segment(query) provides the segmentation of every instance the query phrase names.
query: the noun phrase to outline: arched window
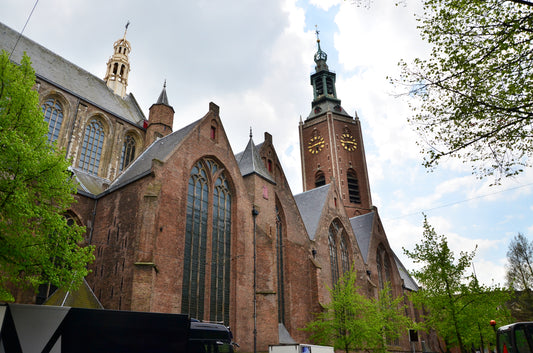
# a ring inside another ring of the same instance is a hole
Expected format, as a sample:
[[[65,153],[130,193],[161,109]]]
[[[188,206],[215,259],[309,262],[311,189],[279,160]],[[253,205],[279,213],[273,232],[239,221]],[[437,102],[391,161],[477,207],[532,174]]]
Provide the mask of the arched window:
[[[315,176],[315,187],[317,187],[325,185],[325,176],[323,172],[319,171],[318,171]]]
[[[113,74],[117,74],[118,70],[118,63],[114,63],[113,70]]]
[[[91,174],[98,175],[98,169],[102,151],[105,133],[104,132],[103,126],[97,119],[92,119],[88,124],[86,128],[82,147],[78,167],[81,169]]]
[[[212,262],[211,275],[210,312],[210,321],[220,321],[229,322],[230,267],[231,222],[231,197],[227,181],[224,175],[220,175],[215,182],[213,197],[213,212],[212,249],[211,264]]]
[[[391,280],[391,266],[390,259],[383,245],[384,244],[380,244],[377,249],[376,260],[378,276],[378,280],[379,288],[383,289],[386,282],[390,284]]]
[[[191,172],[189,179],[185,231],[185,242],[183,258],[182,301],[182,313],[189,314],[191,318],[204,319],[204,311],[205,300],[209,300],[209,320],[229,322],[231,246],[231,195],[227,179],[221,167],[214,160],[206,159],[196,163]],[[211,264],[211,278],[206,278],[206,263]],[[207,253],[208,244],[210,244],[211,254]],[[206,293],[206,288],[209,288],[210,293]]]
[[[58,138],[62,123],[63,117],[63,110],[61,104],[55,99],[51,98],[51,99],[46,100],[42,107],[44,115],[44,119],[48,124],[48,142],[51,143],[57,140]]]
[[[350,202],[355,203],[361,203],[360,193],[359,189],[358,180],[355,171],[352,169],[348,169],[347,174],[348,189]]]
[[[276,205],[276,241],[277,263],[278,297],[278,323],[285,323],[285,315],[284,292],[284,255],[283,251],[284,247],[283,242],[283,225],[281,216],[278,208]]]
[[[342,272],[345,273],[349,271],[350,269],[350,263],[348,249],[347,245],[346,238],[343,233],[341,239],[340,246],[341,254],[341,258]]]
[[[136,143],[134,138],[130,135],[126,135],[122,149],[121,157],[120,168],[121,171],[125,169],[133,160],[135,157],[136,147]]]
[[[340,221],[336,219],[330,224],[329,231],[328,242],[333,285],[335,285],[339,279],[339,263],[338,259],[340,256],[341,262],[341,270],[343,274],[350,270],[350,259],[346,240],[347,236],[346,232]]]
[[[125,65],[123,65],[125,64],[121,65],[120,75],[123,76],[124,75]]]

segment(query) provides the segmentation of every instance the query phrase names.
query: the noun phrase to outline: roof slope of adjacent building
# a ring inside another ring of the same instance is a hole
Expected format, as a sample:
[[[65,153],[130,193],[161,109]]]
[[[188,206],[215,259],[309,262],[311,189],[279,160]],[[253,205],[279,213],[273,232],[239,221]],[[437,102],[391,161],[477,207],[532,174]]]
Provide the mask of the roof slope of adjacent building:
[[[310,239],[314,241],[319,221],[330,189],[330,183],[305,192],[293,196],[295,200]]]
[[[401,279],[403,280],[403,284],[406,289],[413,291],[418,291],[419,287],[414,279],[412,278],[407,270],[395,253],[393,253],[395,262],[397,267],[400,274]]]
[[[121,187],[145,175],[151,171],[152,166],[152,162],[154,159],[164,161],[196,126],[201,122],[202,118],[192,123],[185,127],[155,141],[136,159],[129,165],[125,171],[116,178],[110,186],[110,189]]]
[[[354,217],[350,219],[350,223],[354,233],[360,250],[363,257],[364,262],[367,263],[369,247],[372,236],[372,230],[375,213],[373,211],[366,214]]]
[[[109,89],[104,81],[26,37],[20,36],[18,32],[0,22],[0,50],[4,50],[10,53],[16,47],[11,56],[12,61],[20,63],[24,51],[30,58],[34,69],[38,78],[42,79],[84,100],[89,103],[130,123],[141,126],[146,117],[131,93],[122,98]]]

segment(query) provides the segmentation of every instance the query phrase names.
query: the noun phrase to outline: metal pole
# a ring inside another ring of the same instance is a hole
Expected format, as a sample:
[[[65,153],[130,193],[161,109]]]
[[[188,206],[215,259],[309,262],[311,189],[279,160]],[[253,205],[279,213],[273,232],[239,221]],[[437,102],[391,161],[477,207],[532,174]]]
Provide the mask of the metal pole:
[[[252,210],[253,222],[253,310],[254,328],[253,332],[254,342],[254,353],[257,353],[257,307],[256,284],[256,279],[257,275],[256,268],[256,218],[259,213],[254,206]]]

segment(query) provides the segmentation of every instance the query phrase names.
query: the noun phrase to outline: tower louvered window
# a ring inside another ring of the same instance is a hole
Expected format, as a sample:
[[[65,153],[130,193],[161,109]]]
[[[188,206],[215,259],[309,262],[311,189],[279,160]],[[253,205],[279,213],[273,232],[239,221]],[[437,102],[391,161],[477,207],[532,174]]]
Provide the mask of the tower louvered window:
[[[316,173],[315,178],[315,187],[317,187],[325,185],[325,174],[320,171]]]
[[[122,149],[121,157],[120,168],[121,171],[125,169],[133,160],[135,158],[136,144],[135,139],[130,135],[126,135]]]
[[[327,93],[329,95],[335,95],[334,90],[334,83],[332,78],[330,77],[326,77],[326,81]]]
[[[347,176],[348,188],[350,202],[355,203],[361,203],[361,200],[359,186],[357,176],[354,170],[350,168],[347,172]]]
[[[204,315],[209,315],[209,320],[229,322],[231,246],[231,195],[227,179],[221,167],[214,160],[206,159],[196,163],[192,170],[189,178],[185,230],[185,240],[183,258],[182,302],[182,313],[189,314],[191,318],[204,319]],[[206,264],[210,265],[210,277],[206,277]],[[210,305],[206,309],[206,299]]]
[[[51,143],[58,139],[63,119],[63,110],[61,104],[55,99],[49,99],[42,105],[42,109],[44,114],[44,119],[48,124],[48,142]]]
[[[80,155],[78,167],[83,170],[91,174],[97,175],[105,136],[103,126],[97,119],[92,119],[89,123],[86,128]]]

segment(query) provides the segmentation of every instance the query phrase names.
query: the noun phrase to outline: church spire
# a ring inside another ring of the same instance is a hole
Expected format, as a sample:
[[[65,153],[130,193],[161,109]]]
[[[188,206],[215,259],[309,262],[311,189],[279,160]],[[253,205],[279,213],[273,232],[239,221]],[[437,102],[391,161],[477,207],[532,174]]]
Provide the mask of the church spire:
[[[313,87],[313,94],[314,98],[312,102],[312,111],[308,118],[311,119],[324,114],[328,111],[333,111],[348,115],[340,106],[341,100],[337,98],[335,83],[336,79],[336,74],[330,71],[327,64],[327,55],[321,48],[318,28],[316,29],[317,43],[317,51],[314,56],[315,65],[315,73],[311,75],[311,84]]]
[[[127,83],[128,81],[128,76],[130,69],[129,57],[128,56],[131,50],[131,45],[126,39],[127,30],[130,23],[129,20],[125,27],[124,37],[118,40],[114,44],[114,53],[107,63],[107,68],[104,80],[109,88],[113,90],[114,93],[124,98],[126,94]]]

